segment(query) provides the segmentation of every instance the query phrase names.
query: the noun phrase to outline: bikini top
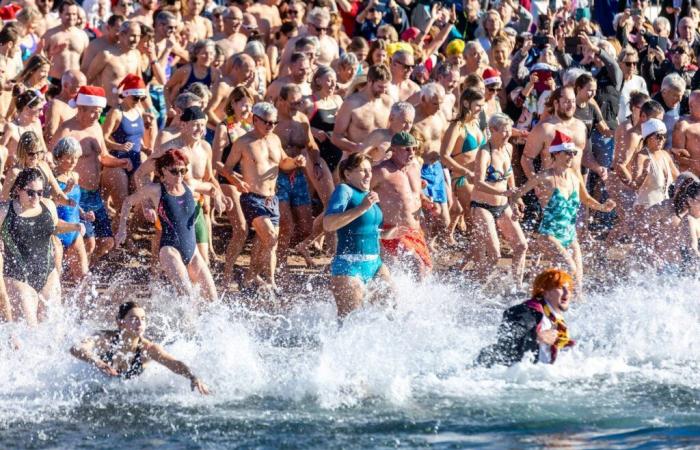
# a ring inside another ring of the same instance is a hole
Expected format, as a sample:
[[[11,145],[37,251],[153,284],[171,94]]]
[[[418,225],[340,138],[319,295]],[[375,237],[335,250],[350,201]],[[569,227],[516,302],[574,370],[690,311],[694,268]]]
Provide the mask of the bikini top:
[[[512,163],[505,172],[501,172],[493,167],[491,162],[487,168],[485,182],[496,183],[506,180],[512,173]],[[490,144],[488,151],[490,155],[491,153]]]
[[[471,134],[465,125],[465,136],[463,142],[462,148],[461,149],[461,153],[466,153],[477,150],[481,147],[486,144],[486,136],[482,132],[482,139],[481,143],[478,143],[476,136]]]
[[[142,374],[144,370],[142,353],[143,347],[141,340],[139,343],[135,351],[132,360],[129,362],[127,370],[119,371],[119,376],[126,379],[132,378]],[[118,334],[115,334],[111,339],[110,349],[106,353],[101,356],[101,360],[108,364],[111,364],[116,353],[116,350],[120,343],[120,339]]]

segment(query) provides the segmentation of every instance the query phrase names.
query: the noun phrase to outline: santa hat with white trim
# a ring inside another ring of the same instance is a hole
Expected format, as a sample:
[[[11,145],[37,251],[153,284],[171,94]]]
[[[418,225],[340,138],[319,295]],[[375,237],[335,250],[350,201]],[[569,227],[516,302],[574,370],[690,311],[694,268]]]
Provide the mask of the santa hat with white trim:
[[[102,87],[94,86],[81,86],[75,99],[70,100],[68,104],[72,107],[81,106],[88,106],[104,108],[107,104],[105,92]]]
[[[501,75],[499,71],[491,67],[487,67],[483,72],[482,77],[486,86],[493,84],[501,84],[502,82]]]
[[[552,154],[559,152],[577,152],[577,149],[572,139],[572,138],[556,129],[554,138],[551,143],[549,149],[549,153]]]
[[[145,97],[147,94],[146,87],[144,82],[139,76],[132,74],[127,74],[118,86],[120,88],[122,88],[121,96],[124,97],[132,96],[141,97]]]

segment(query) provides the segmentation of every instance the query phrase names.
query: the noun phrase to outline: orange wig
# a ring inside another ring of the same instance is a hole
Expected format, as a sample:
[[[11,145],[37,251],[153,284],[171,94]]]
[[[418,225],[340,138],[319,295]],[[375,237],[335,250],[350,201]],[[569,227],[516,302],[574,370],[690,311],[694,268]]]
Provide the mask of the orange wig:
[[[532,295],[534,297],[539,297],[546,291],[552,289],[557,289],[567,285],[571,290],[574,284],[572,276],[565,271],[557,269],[547,269],[538,275],[533,282]]]

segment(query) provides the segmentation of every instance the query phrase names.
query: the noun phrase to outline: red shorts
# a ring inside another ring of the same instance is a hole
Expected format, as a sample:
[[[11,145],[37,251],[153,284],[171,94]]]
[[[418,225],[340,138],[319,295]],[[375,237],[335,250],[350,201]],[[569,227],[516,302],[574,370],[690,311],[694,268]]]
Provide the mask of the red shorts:
[[[432,269],[432,262],[427,244],[423,232],[420,230],[411,230],[399,237],[394,239],[380,239],[382,247],[387,254],[399,258],[403,257],[406,255],[417,256],[424,268],[428,270]],[[384,229],[388,229],[393,228],[393,226],[384,225]]]

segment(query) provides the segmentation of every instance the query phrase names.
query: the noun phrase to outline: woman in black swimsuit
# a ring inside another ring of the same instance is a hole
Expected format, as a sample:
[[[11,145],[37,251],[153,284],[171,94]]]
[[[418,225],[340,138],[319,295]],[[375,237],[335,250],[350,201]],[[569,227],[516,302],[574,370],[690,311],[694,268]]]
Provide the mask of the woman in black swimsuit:
[[[248,232],[248,228],[240,204],[240,192],[231,183],[230,178],[238,175],[238,168],[226,163],[232,150],[233,142],[251,130],[252,114],[252,107],[255,102],[252,91],[244,86],[237,86],[232,91],[226,103],[226,118],[217,127],[212,147],[212,159],[215,171],[219,174],[218,179],[222,191],[225,196],[231,198],[234,206],[226,213],[232,228],[232,236],[227,247],[224,268],[224,283],[231,283],[235,263],[243,249]]]
[[[336,93],[337,83],[337,78],[335,72],[332,68],[325,66],[320,66],[313,76],[311,85],[313,92],[312,98],[313,102],[309,117],[312,134],[319,148],[321,156],[328,166],[331,172],[334,172],[342,156],[342,151],[331,143],[330,136],[334,128],[336,115],[338,110],[343,102],[342,98]]]
[[[11,194],[12,201],[0,207],[0,235],[2,240],[3,272],[7,293],[15,315],[21,311],[28,325],[35,325],[44,314],[46,303],[53,302],[60,302],[61,292],[60,279],[53,260],[53,251],[52,236],[60,232],[77,232],[84,234],[85,230],[82,224],[59,221],[54,203],[49,199],[44,199],[44,177],[38,168],[29,168],[20,172],[15,181]]]
[[[200,393],[205,395],[209,394],[208,387],[198,378],[193,374],[189,367],[166,352],[163,347],[144,338],[146,323],[146,314],[144,309],[135,302],[127,302],[119,306],[117,317],[117,330],[102,331],[84,340],[79,344],[71,348],[70,352],[74,357],[91,364],[110,377],[133,378],[143,373],[145,364],[151,361],[161,364],[173,372],[190,380],[192,390],[196,390]]]
[[[189,170],[189,161],[186,155],[179,150],[169,150],[154,161],[160,182],[146,184],[125,200],[121,211],[119,227],[115,240],[117,247],[126,241],[127,220],[132,207],[145,201],[152,205],[156,205],[156,227],[162,230],[159,255],[160,266],[170,280],[181,293],[192,294],[192,284],[200,286],[200,296],[209,301],[216,301],[218,297],[211,273],[204,259],[197,248],[195,234],[195,225],[198,210],[192,192],[212,195],[216,188],[210,183],[189,178],[185,179]]]

